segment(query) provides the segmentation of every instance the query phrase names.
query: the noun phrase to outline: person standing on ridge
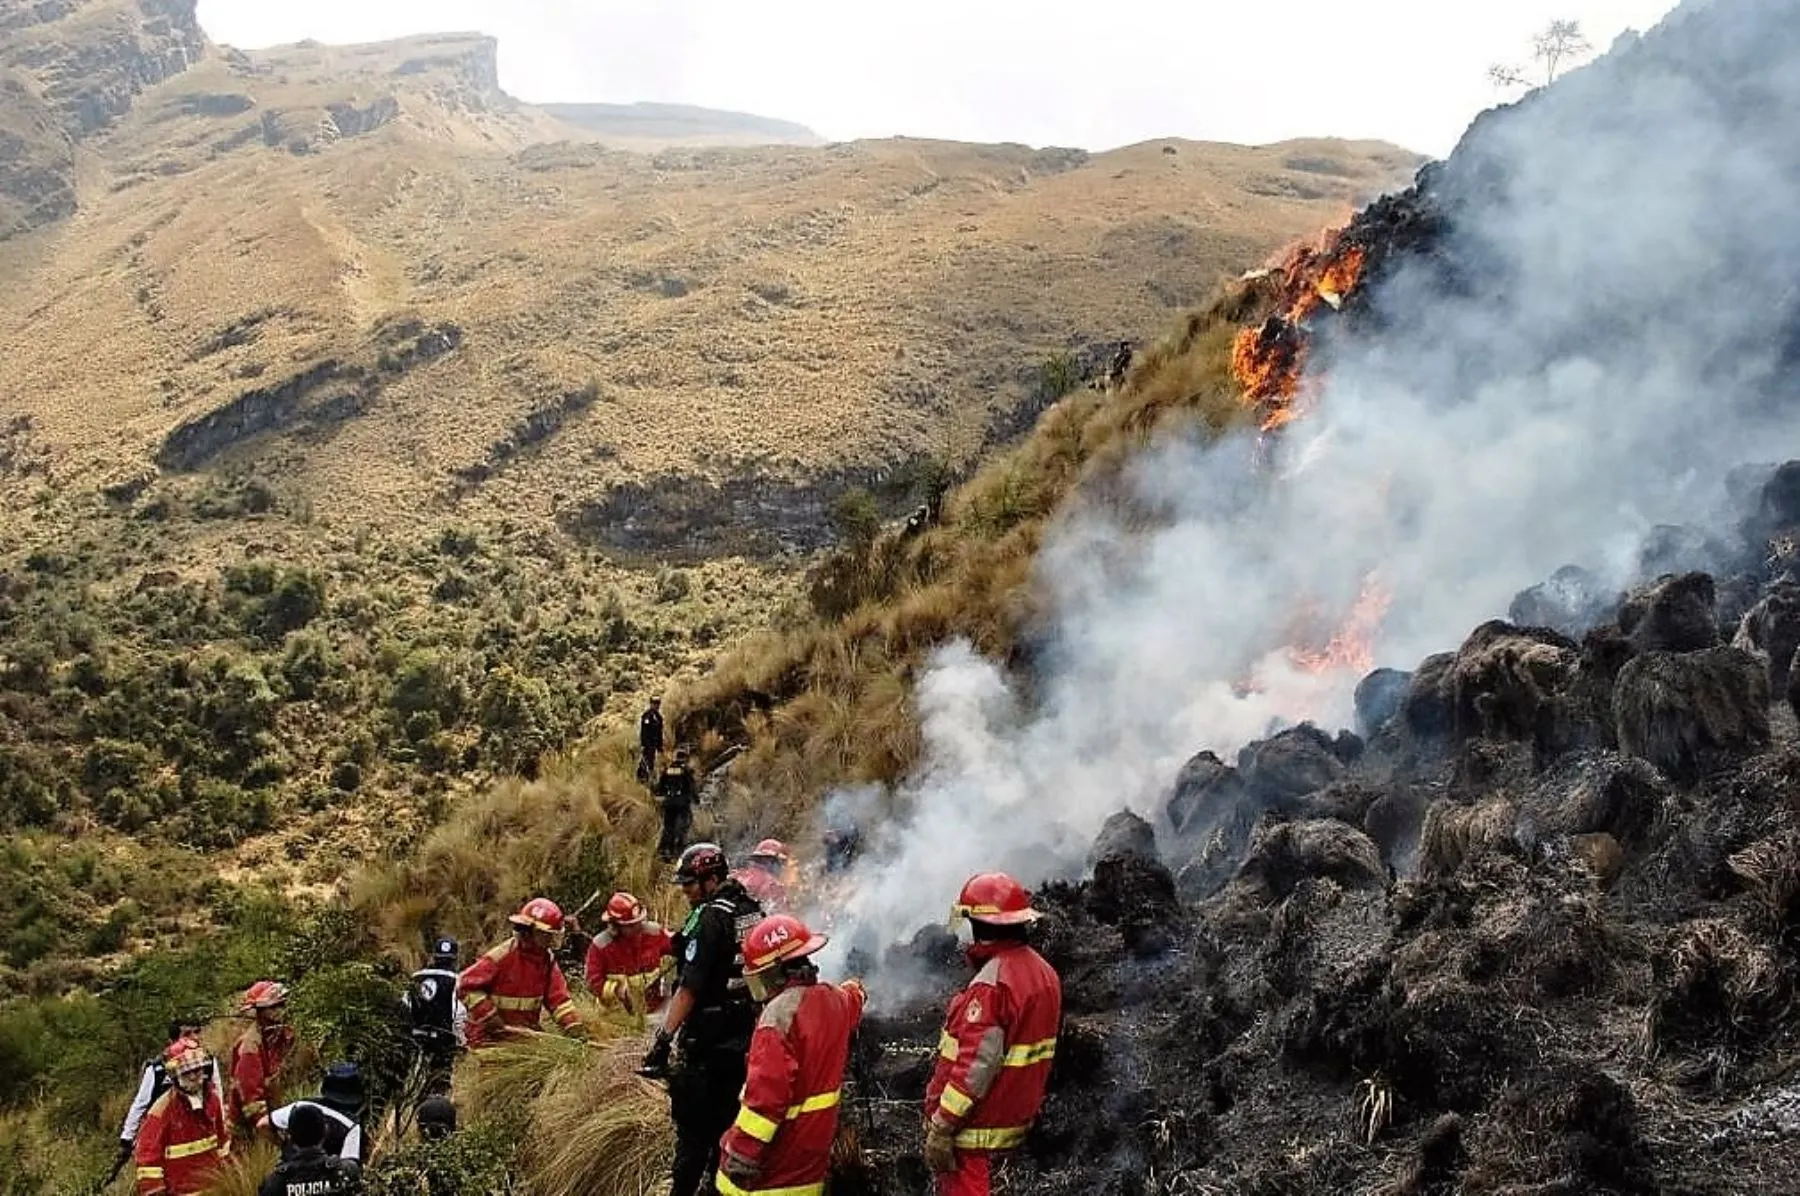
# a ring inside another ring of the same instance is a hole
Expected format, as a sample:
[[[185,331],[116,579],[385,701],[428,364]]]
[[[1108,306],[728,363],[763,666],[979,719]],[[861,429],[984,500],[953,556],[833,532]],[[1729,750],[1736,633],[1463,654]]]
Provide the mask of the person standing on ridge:
[[[133,1147],[137,1196],[190,1196],[208,1190],[217,1169],[230,1157],[231,1139],[219,1092],[209,1079],[213,1071],[213,1058],[196,1040],[185,1038],[172,1043],[165,1052],[164,1063],[173,1085],[152,1103],[139,1130]]]
[[[701,842],[683,851],[674,875],[692,909],[676,940],[677,986],[641,1071],[648,1076],[667,1079],[676,1140],[670,1196],[710,1196],[714,1189],[721,1137],[732,1124],[746,1076],[746,1057],[758,1016],[742,974],[741,944],[749,930],[764,918],[762,909],[737,881],[730,879],[728,861],[721,847]],[[679,1053],[671,1068],[671,1056],[678,1041]]]
[[[657,774],[657,765],[664,746],[664,721],[661,712],[661,697],[651,697],[647,708],[640,717],[639,729],[640,759],[637,776],[640,782],[648,786]]]
[[[938,1196],[989,1196],[993,1156],[1022,1145],[1042,1106],[1061,1024],[1061,986],[1057,973],[1026,941],[1027,927],[1039,917],[1022,885],[1005,873],[983,873],[968,880],[961,892],[952,917],[969,919],[974,937],[967,956],[977,971],[969,985],[950,1002],[925,1103],[925,1160],[936,1177]]]
[[[767,917],[750,930],[744,942],[744,973],[749,995],[763,1006],[751,1043],[740,1110],[722,1140],[717,1190],[723,1196],[823,1193],[836,1136],[841,1087],[853,1037],[867,997],[859,981],[852,980],[839,987],[821,981],[810,957],[829,941],[792,916]]]
[[[412,985],[405,997],[411,1037],[423,1063],[425,1096],[447,1091],[456,1053],[466,1042],[466,1009],[457,998],[459,945],[455,937],[441,936],[434,943],[430,964],[412,974]]]
[[[508,919],[515,929],[513,938],[488,950],[460,976],[457,992],[467,1011],[466,1036],[471,1049],[499,1042],[512,1028],[537,1029],[542,1011],[548,1011],[564,1032],[576,1037],[583,1032],[582,1020],[572,1001],[565,977],[552,952],[564,926],[564,915],[556,903],[542,897],[530,899]]]
[[[230,1102],[233,1119],[242,1130],[253,1134],[257,1124],[271,1109],[280,1106],[282,1073],[295,1044],[294,1030],[286,1023],[287,987],[275,980],[261,980],[250,986],[244,997],[238,1013],[252,1017],[253,1025],[243,1032],[231,1049],[229,1061]]]
[[[655,792],[661,804],[662,831],[658,849],[659,858],[665,861],[675,860],[684,848],[692,826],[694,805],[697,795],[696,779],[689,762],[689,749],[684,746],[677,749],[673,759],[657,781]]]
[[[590,988],[603,1003],[615,1003],[637,1017],[660,1011],[666,999],[668,983],[674,971],[673,936],[661,925],[649,919],[644,904],[629,893],[617,892],[609,899],[602,918],[606,929],[590,942],[585,959],[585,974]]]
[[[199,1040],[208,1020],[204,1015],[195,1013],[170,1022],[168,1042],[162,1051],[146,1062],[141,1073],[139,1086],[120,1130],[119,1153],[119,1167],[131,1155],[135,1141],[150,1107],[174,1082],[165,1065],[167,1048],[184,1039]],[[223,1106],[225,1089],[217,1059],[211,1061],[211,1083]]]

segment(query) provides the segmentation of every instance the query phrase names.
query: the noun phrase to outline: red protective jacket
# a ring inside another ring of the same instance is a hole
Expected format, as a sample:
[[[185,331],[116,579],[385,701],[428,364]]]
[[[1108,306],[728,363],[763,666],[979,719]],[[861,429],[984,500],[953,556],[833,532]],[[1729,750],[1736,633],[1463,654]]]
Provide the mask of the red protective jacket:
[[[292,1027],[285,1024],[263,1025],[259,1023],[248,1028],[233,1045],[229,1058],[230,1101],[233,1118],[251,1127],[272,1109],[284,1104],[278,1079],[294,1046],[295,1036]]]
[[[591,941],[586,955],[585,972],[589,987],[602,1001],[620,1004],[639,1012],[654,1012],[663,1005],[674,969],[672,934],[654,921],[629,930],[609,929]]]
[[[564,975],[548,949],[526,945],[517,937],[489,950],[459,976],[458,994],[468,1011],[467,1040],[471,1047],[489,1044],[501,1038],[507,1028],[538,1029],[541,1012],[547,1010],[566,1032],[581,1029],[581,1019],[573,1004]]]
[[[967,988],[951,1001],[925,1103],[928,1119],[954,1131],[959,1150],[1000,1151],[1022,1144],[1043,1103],[1061,1019],[1061,983],[1055,971],[1035,950],[1020,942],[975,943],[969,957],[980,968]]]
[[[738,880],[743,886],[763,907],[767,914],[786,912],[790,909],[790,896],[786,884],[778,875],[759,865],[750,864],[732,873],[733,878]]]
[[[784,989],[765,1006],[751,1040],[747,1077],[737,1118],[720,1143],[727,1160],[716,1181],[721,1196],[746,1196],[751,1193],[778,1193],[782,1196],[819,1196],[823,1193],[837,1128],[840,1091],[852,1036],[861,1019],[865,996],[860,986],[817,983]],[[726,1174],[731,1157],[761,1166],[754,1184],[741,1185]]]
[[[218,1093],[210,1082],[206,1085],[201,1109],[195,1110],[179,1090],[172,1088],[151,1104],[133,1148],[138,1196],[187,1196],[204,1191],[216,1170],[230,1155],[230,1136]]]

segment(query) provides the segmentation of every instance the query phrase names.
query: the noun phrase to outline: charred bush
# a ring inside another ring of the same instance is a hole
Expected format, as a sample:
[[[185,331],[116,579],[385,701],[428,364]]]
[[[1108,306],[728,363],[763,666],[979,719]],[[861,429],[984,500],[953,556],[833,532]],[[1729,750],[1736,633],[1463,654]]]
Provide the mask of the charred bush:
[[[1764,669],[1750,654],[1734,648],[1715,648],[1689,653],[1658,652],[1638,657],[1625,666],[1614,689],[1613,716],[1621,749],[1649,761],[1670,777],[1689,784],[1714,767],[1769,745],[1771,736],[1768,713],[1769,691]]]
[[[1366,738],[1372,738],[1399,715],[1412,680],[1412,674],[1389,668],[1382,668],[1373,671],[1362,678],[1355,689],[1353,697],[1357,732]]]
[[[1244,804],[1248,794],[1236,769],[1219,758],[1213,751],[1200,751],[1185,764],[1176,779],[1173,793],[1166,805],[1166,812],[1177,833],[1183,834],[1210,826]]]
[[[1439,653],[1426,658],[1414,672],[1400,711],[1404,725],[1414,736],[1429,741],[1441,739],[1450,735],[1453,724],[1453,710],[1447,683],[1457,656],[1452,653]]]
[[[1604,750],[1578,754],[1561,761],[1534,784],[1523,802],[1525,814],[1537,835],[1580,835],[1605,832],[1626,847],[1645,844],[1663,808],[1668,787],[1654,767],[1642,759]]]
[[[1365,832],[1377,846],[1384,861],[1400,871],[1411,871],[1416,858],[1423,824],[1427,811],[1427,800],[1422,793],[1409,787],[1384,793],[1371,804],[1365,814],[1361,824]]]
[[[1425,813],[1419,844],[1418,870],[1421,878],[1429,880],[1452,875],[1467,861],[1492,852],[1518,852],[1516,835],[1517,809],[1509,799],[1497,795],[1474,805],[1460,805],[1447,799],[1436,802]]]
[[[1679,1051],[1745,1047],[1755,1042],[1791,1010],[1793,991],[1792,968],[1766,943],[1757,942],[1732,922],[1717,917],[1691,921],[1676,928],[1661,949],[1652,955],[1653,994],[1650,1025],[1651,1042],[1660,1049]]]
[[[1238,773],[1253,799],[1266,808],[1289,807],[1293,799],[1305,796],[1336,782],[1344,775],[1344,762],[1339,758],[1337,742],[1314,725],[1303,723],[1267,739],[1251,743],[1239,752]]]
[[[1645,589],[1628,597],[1619,608],[1618,625],[1639,652],[1687,652],[1703,650],[1718,645],[1715,584],[1707,573],[1688,573],[1678,576],[1664,577]]]
[[[1304,878],[1327,878],[1346,888],[1385,888],[1389,877],[1374,843],[1359,830],[1335,820],[1280,821],[1270,818],[1258,826],[1235,883],[1248,887],[1265,905],[1286,898]]]
[[[1775,583],[1764,596],[1743,616],[1733,640],[1733,646],[1752,653],[1765,661],[1771,693],[1786,695],[1794,656],[1800,648],[1800,584],[1785,581]]]
[[[1174,877],[1159,860],[1132,851],[1108,855],[1095,864],[1093,883],[1089,891],[1089,909],[1096,921],[1119,928],[1125,948],[1134,955],[1153,954],[1167,949],[1173,942],[1173,928],[1182,918]]]
[[[1102,860],[1120,855],[1137,854],[1153,860],[1159,857],[1154,828],[1145,820],[1129,810],[1120,810],[1107,818],[1088,853],[1088,862],[1090,866]]]
[[[1571,685],[1579,664],[1579,649],[1572,640],[1546,628],[1519,628],[1501,621],[1490,621],[1475,630],[1458,651],[1446,677],[1453,735],[1457,740],[1534,741],[1551,710],[1552,697]]]
[[[1636,1103],[1626,1087],[1607,1073],[1568,1064],[1509,1085],[1496,1103],[1493,1123],[1481,1137],[1478,1157],[1468,1175],[1485,1187],[1506,1188],[1510,1184],[1551,1184],[1549,1188],[1531,1187],[1533,1191],[1638,1193],[1654,1191],[1646,1151],[1638,1130]]]

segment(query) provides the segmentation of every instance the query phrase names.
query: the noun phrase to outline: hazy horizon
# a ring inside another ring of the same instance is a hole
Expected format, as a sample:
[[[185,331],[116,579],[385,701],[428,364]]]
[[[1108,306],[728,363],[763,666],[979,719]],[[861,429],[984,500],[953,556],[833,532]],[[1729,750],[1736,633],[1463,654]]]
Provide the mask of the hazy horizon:
[[[502,7],[478,0],[317,0],[306,6],[268,4],[267,0],[200,0],[199,18],[214,40],[248,49],[306,40],[346,44],[449,31],[477,31],[499,39],[501,85],[531,103],[682,103],[801,123],[831,141],[902,135],[980,142],[1008,141],[1103,150],[1163,137],[1255,144],[1305,137],[1386,140],[1426,154],[1446,154],[1474,114],[1514,95],[1492,86],[1488,65],[1528,60],[1530,36],[1553,18],[1578,19],[1597,52],[1628,28],[1647,29],[1674,7],[1672,0],[1588,0],[1466,4],[1451,21],[1424,0],[1372,0],[1354,7],[1317,0],[1295,0],[1278,13],[1268,8],[1172,9],[1153,0],[1116,0],[1098,21],[1089,5],[996,0],[977,6],[922,0],[904,11],[848,12],[819,0],[789,0],[779,19],[719,0],[518,0]]]

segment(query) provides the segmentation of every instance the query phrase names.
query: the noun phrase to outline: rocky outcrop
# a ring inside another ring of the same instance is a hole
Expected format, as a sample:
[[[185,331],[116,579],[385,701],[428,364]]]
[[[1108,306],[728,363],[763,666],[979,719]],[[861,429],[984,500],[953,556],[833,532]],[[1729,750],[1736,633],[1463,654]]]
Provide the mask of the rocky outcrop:
[[[76,208],[73,144],[106,129],[129,110],[146,89],[189,69],[205,52],[208,44],[195,16],[196,0],[40,0],[36,3],[7,5],[0,15],[0,240],[68,217]]]

